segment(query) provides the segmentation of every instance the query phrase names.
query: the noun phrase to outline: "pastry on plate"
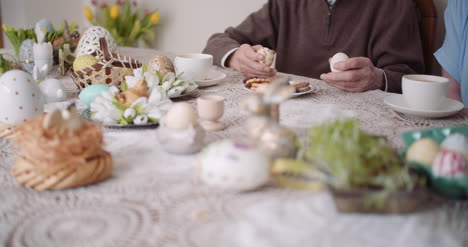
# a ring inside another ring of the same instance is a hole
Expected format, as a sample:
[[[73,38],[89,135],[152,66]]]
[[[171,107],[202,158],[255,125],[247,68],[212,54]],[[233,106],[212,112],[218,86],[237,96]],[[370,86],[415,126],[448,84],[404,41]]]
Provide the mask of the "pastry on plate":
[[[18,133],[14,139],[15,147],[18,151],[18,156],[12,168],[12,173],[20,184],[39,191],[48,190],[59,190],[97,183],[110,176],[113,165],[112,155],[103,149],[103,135],[99,127],[82,119],[73,105],[66,110],[57,110],[40,116],[19,126]]]
[[[250,78],[246,78],[244,81],[244,83],[247,88],[251,88],[253,84],[255,84],[270,83],[272,80],[272,78],[266,78],[256,77],[252,77]]]
[[[297,93],[301,93],[309,91],[311,89],[310,84],[309,82],[299,81],[293,81],[289,84],[295,88],[295,92]]]

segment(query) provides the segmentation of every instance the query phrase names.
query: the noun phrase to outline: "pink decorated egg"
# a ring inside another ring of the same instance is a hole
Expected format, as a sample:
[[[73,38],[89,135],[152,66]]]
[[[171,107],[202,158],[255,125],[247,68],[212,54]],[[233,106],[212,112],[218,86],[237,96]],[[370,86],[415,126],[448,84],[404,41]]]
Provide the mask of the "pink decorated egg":
[[[437,177],[460,178],[464,177],[468,175],[468,163],[463,154],[456,152],[448,150],[443,151],[438,153],[433,163],[432,170],[433,174]]]

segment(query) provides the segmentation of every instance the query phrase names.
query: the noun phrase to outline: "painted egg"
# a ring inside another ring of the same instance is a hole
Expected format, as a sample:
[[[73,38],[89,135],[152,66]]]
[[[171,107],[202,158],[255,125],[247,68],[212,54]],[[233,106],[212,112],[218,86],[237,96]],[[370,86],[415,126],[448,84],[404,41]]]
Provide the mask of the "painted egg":
[[[102,84],[93,84],[95,85],[91,85],[83,89],[79,95],[79,100],[88,106],[93,102],[95,98],[101,96],[103,91],[108,91],[111,89],[107,86]]]
[[[21,43],[19,51],[19,61],[20,59],[22,69],[30,73],[32,73],[34,65],[34,61],[33,48],[34,41],[30,39],[26,39]]]
[[[53,25],[52,24],[49,20],[45,19],[43,19],[39,21],[36,23],[36,27],[37,26],[41,29],[45,29],[46,31],[46,32],[50,33],[54,31]]]
[[[198,159],[199,171],[201,180],[208,185],[215,186],[221,189],[236,191],[247,191],[255,189],[267,183],[270,178],[270,159],[260,151],[252,146],[231,140],[225,140],[211,144],[203,150]]]
[[[99,61],[94,56],[90,55],[83,55],[76,58],[73,63],[73,70],[75,71],[79,71],[91,66],[97,63]]]
[[[336,67],[334,67],[336,63],[344,61],[349,59],[349,58],[345,53],[341,53],[341,52],[336,54],[331,58],[330,63],[330,68],[332,72],[343,72],[340,70],[334,68]]]
[[[273,63],[275,56],[276,52],[275,51],[265,47],[256,52],[260,54],[264,57],[264,58],[259,62],[268,66],[271,66]]]
[[[439,145],[433,140],[429,138],[423,138],[413,143],[408,150],[406,157],[407,161],[413,161],[422,163],[427,165],[431,165],[433,162],[440,149]]]
[[[172,62],[168,57],[164,56],[153,56],[148,63],[148,72],[155,75],[159,72],[162,78],[167,74],[170,72],[175,73],[174,66]]]
[[[44,106],[44,99],[39,87],[31,75],[21,70],[10,70],[2,75],[0,78],[0,121],[7,124],[18,125],[39,115],[43,112]]]
[[[115,53],[117,50],[117,46],[112,36],[108,30],[102,27],[98,26],[92,26],[85,31],[82,35],[78,44],[76,51],[76,57],[84,55],[88,55],[100,49],[100,45],[99,38],[105,37],[107,41],[110,52]]]
[[[460,178],[464,177],[468,175],[468,163],[466,159],[463,154],[456,152],[448,150],[444,150],[437,155],[433,163],[432,170],[433,174],[438,177],[456,178]]]
[[[164,118],[164,122],[166,127],[172,129],[180,129],[178,130],[186,129],[193,126],[197,125],[198,119],[198,115],[196,109],[192,105],[187,103],[181,102],[182,103],[177,103],[172,106]]]
[[[468,159],[468,138],[462,134],[456,133],[449,136],[443,141],[441,145],[443,149],[454,151],[461,153]]]
[[[49,78],[42,81],[39,85],[40,89],[45,99],[46,103],[60,102],[66,100],[66,96],[65,89],[61,82],[58,80],[53,78]]]

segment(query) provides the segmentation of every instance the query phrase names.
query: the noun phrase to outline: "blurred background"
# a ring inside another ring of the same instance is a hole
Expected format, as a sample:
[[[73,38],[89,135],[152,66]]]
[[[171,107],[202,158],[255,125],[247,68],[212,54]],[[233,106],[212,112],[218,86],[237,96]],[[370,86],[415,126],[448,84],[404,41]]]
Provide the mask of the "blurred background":
[[[250,13],[260,8],[267,0],[139,0],[133,1],[141,12],[145,10],[159,12],[158,24],[155,29],[156,37],[150,44],[152,48],[176,53],[199,52],[203,49],[208,38],[214,33],[223,31],[229,26],[236,26]],[[115,4],[118,0],[0,0],[1,8],[1,22],[9,26],[32,28],[38,20],[45,18],[50,20],[55,25],[61,25],[63,20],[74,21],[79,25],[80,31],[84,31],[87,27],[91,26],[84,14],[83,8],[94,4],[98,10],[104,1],[109,5]],[[440,47],[444,37],[443,13],[448,0],[433,0],[439,13],[437,35],[435,47]],[[3,34],[3,46],[10,49],[11,45]],[[140,41],[139,45],[144,46]]]

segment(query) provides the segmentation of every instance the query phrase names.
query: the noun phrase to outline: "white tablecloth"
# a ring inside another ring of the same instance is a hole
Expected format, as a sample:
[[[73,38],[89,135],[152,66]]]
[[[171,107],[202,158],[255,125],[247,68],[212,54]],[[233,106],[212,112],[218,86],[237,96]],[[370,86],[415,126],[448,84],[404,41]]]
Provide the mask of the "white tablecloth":
[[[106,149],[114,156],[115,166],[111,177],[104,182],[91,186],[54,192],[37,192],[20,186],[12,176],[10,170],[15,158],[7,141],[0,141],[0,246],[36,247],[41,246],[192,246],[269,246],[314,246],[318,247],[339,246],[373,247],[378,246],[468,246],[468,203],[454,202],[432,209],[409,215],[393,216],[342,214],[337,212],[328,192],[313,193],[288,190],[271,185],[253,192],[236,194],[219,191],[201,184],[196,178],[193,166],[196,156],[178,156],[165,153],[157,142],[154,130],[127,130],[123,131],[105,130]],[[323,109],[337,109],[357,116],[361,121],[363,129],[372,134],[385,136],[397,148],[404,148],[399,135],[404,131],[414,129],[468,124],[468,108],[451,118],[435,120],[418,119],[395,113],[383,103],[383,98],[390,94],[379,91],[356,94],[346,93],[330,87],[321,81],[302,77],[290,76],[294,79],[304,79],[314,83],[316,93],[289,100],[281,106],[281,122],[302,136],[309,126],[319,120]],[[242,138],[246,136],[244,125],[246,117],[241,111],[239,106],[242,99],[249,92],[243,88],[241,75],[229,69],[213,68],[228,74],[228,78],[219,85],[200,90],[195,96],[181,99],[193,103],[198,95],[213,94],[223,95],[226,99],[225,116],[221,119],[229,126],[225,131],[208,133],[207,143],[226,138]],[[147,62],[151,56],[160,53],[152,50],[123,48],[122,53]],[[70,78],[61,78],[69,89],[69,96],[76,97],[77,93]]]

